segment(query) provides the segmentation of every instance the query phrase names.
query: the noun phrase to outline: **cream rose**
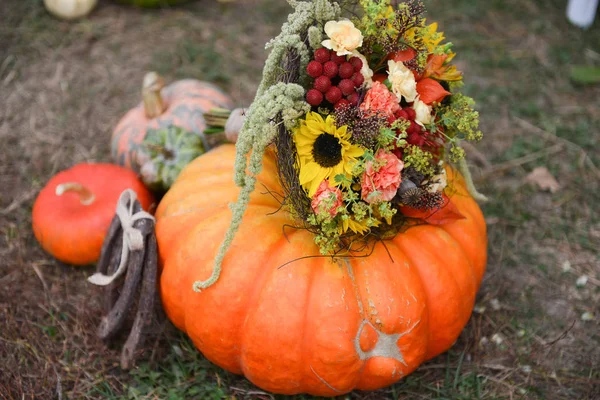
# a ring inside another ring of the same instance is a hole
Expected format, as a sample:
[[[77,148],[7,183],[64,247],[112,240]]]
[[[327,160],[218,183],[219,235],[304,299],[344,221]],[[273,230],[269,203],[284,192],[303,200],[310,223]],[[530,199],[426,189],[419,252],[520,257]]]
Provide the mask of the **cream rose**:
[[[402,62],[396,62],[391,59],[388,63],[388,70],[389,80],[392,86],[392,90],[398,98],[404,97],[407,102],[413,102],[417,96],[416,81],[412,71],[405,66]]]
[[[363,65],[361,71],[360,71],[364,78],[364,87],[369,88],[373,87],[373,79],[372,79],[374,74],[373,70],[369,67],[368,62],[365,56],[358,52],[359,51],[354,50],[351,55],[358,58],[362,61]]]
[[[424,126],[431,123],[432,117],[431,113],[432,111],[432,107],[426,104],[417,97],[413,105],[413,109],[415,110],[416,115],[415,122],[420,125]]]
[[[352,51],[363,45],[363,35],[354,25],[350,20],[342,20],[340,21],[330,21],[325,24],[324,29],[329,39],[322,42],[322,45],[328,49],[336,51],[337,55],[340,56],[352,54]]]

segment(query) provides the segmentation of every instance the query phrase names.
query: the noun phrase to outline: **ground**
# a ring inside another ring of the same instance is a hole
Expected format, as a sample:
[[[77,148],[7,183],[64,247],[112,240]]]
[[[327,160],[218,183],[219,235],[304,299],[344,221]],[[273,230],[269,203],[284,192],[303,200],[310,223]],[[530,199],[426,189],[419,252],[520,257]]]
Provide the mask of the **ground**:
[[[170,80],[187,77],[215,82],[229,92],[239,106],[251,103],[266,55],[263,44],[277,33],[290,8],[282,0],[221,2],[202,0],[174,9],[142,11],[103,1],[90,18],[76,23],[60,22],[46,13],[40,0],[3,0],[0,9],[0,287],[0,399],[103,398],[170,399],[199,398],[272,399],[243,378],[228,374],[204,360],[185,337],[166,323],[147,344],[137,367],[128,373],[118,369],[119,349],[106,347],[94,334],[101,315],[100,292],[91,292],[85,280],[92,270],[60,264],[41,250],[32,234],[30,216],[35,195],[52,175],[80,161],[109,161],[110,132],[124,112],[139,101],[139,88],[144,71],[156,70]],[[580,86],[570,79],[571,65],[600,65],[600,22],[586,32],[569,25],[564,16],[567,0],[492,0],[483,2],[428,0],[429,20],[438,20],[458,52],[457,62],[466,75],[466,91],[477,100],[485,139],[468,150],[477,184],[491,200],[482,206],[489,229],[489,262],[474,314],[455,346],[447,353],[432,360],[395,386],[375,393],[353,393],[342,398],[363,399],[519,399],[600,399],[600,256],[598,250],[600,242],[600,86]],[[561,186],[554,194],[524,180],[535,167],[546,167]]]

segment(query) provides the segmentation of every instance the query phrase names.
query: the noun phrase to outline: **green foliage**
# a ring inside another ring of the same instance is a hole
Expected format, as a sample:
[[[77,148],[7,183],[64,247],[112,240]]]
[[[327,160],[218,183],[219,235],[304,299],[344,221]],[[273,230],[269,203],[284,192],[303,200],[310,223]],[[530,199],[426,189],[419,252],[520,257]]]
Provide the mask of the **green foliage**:
[[[409,145],[404,148],[404,158],[405,168],[412,166],[418,171],[422,173],[427,176],[431,176],[434,175],[436,167],[434,163],[432,154],[423,150],[419,147],[414,145]]]
[[[389,127],[382,128],[378,137],[378,145],[382,148],[389,150],[392,150],[396,147],[403,147],[407,144],[406,140],[407,135],[406,131],[410,125],[410,121],[403,119],[398,119]]]
[[[381,202],[376,209],[376,210],[380,217],[385,220],[387,224],[391,224],[393,216],[397,214],[397,209],[393,208],[390,202]]]
[[[456,139],[474,141],[480,141],[483,135],[479,128],[479,113],[474,109],[475,101],[471,98],[461,93],[452,94],[450,104],[446,105],[442,105],[436,108],[436,112],[440,118],[441,123],[445,129],[445,135],[452,139]]]
[[[424,25],[424,20],[422,16],[424,9],[421,3],[415,0],[400,4],[394,9],[390,0],[360,0],[360,4],[363,10],[363,15],[361,19],[356,20],[357,27],[363,34],[364,38],[362,51],[376,66],[375,71],[384,66],[386,57],[389,53],[410,48],[414,49],[417,53],[416,62],[420,69],[424,66],[426,59],[426,46],[424,45],[422,29]]]
[[[570,73],[570,79],[577,84],[586,85],[596,84],[600,83],[600,67],[576,66],[572,66]]]
[[[222,376],[229,375],[205,359],[194,347],[188,339],[184,339],[171,346],[171,351],[157,366],[143,363],[131,371],[132,382],[127,391],[126,398],[131,399],[145,399],[152,398],[174,400],[196,399],[217,400],[228,398],[226,386],[222,384]]]
[[[459,147],[460,140],[478,141],[482,139],[483,135],[479,128],[479,114],[474,108],[475,102],[472,98],[460,93],[452,94],[449,104],[445,105],[440,105],[435,108],[435,112],[439,118],[439,124],[443,129],[443,133],[446,137],[450,146],[450,161],[456,162],[465,157],[465,153],[463,149]]]

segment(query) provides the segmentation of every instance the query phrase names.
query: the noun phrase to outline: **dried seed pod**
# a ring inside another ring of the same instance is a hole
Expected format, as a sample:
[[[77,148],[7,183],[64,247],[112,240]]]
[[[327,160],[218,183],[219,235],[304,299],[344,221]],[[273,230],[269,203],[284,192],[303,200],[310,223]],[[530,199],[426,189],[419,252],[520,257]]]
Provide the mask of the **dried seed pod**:
[[[413,207],[418,208],[417,206],[420,204],[423,197],[427,192],[420,188],[415,187],[406,190],[405,192],[400,195],[400,199],[401,203],[405,204],[405,205]]]

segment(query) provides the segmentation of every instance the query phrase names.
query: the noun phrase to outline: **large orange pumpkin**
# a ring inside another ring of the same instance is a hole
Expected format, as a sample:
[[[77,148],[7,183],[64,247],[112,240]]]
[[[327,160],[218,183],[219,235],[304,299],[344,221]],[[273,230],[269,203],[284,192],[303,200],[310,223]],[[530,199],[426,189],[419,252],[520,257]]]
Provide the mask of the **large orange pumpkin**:
[[[280,188],[274,158],[267,153],[264,159],[264,168],[239,230],[224,260],[220,280],[198,294],[191,289],[194,281],[207,279],[211,273],[214,259],[231,219],[228,204],[237,199],[238,189],[233,183],[235,148],[227,144],[208,153],[187,166],[157,209],[157,235],[162,266],[160,290],[165,311],[174,324],[189,335],[197,347],[209,360],[234,373],[243,374],[256,385],[271,392],[287,394],[304,393],[327,396],[338,395],[356,389],[371,390],[390,385],[415,370],[420,363],[450,349],[469,319],[486,264],[486,226],[479,207],[466,191],[462,176],[448,168],[449,181],[453,182],[451,200],[465,218],[439,226],[427,225],[414,226],[384,244],[378,243],[370,257],[334,260],[327,257],[301,258],[320,253],[309,232],[283,228],[292,222],[284,211],[275,212],[280,205],[261,185],[275,191]]]
[[[113,133],[111,143],[111,152],[116,163],[138,171],[145,160],[140,160],[138,156],[138,150],[149,129],[165,128],[173,125],[197,134],[203,139],[205,148],[209,148],[204,136],[206,125],[203,114],[214,108],[232,108],[232,101],[228,95],[215,86],[209,83],[191,79],[179,80],[165,87],[163,79],[155,73],[148,73],[144,79],[142,91],[143,101],[124,116],[118,124]]]

